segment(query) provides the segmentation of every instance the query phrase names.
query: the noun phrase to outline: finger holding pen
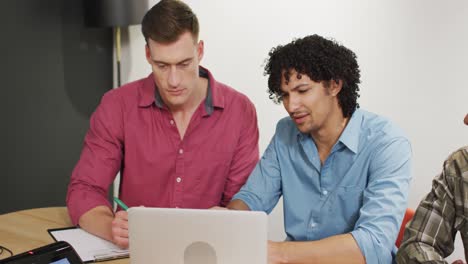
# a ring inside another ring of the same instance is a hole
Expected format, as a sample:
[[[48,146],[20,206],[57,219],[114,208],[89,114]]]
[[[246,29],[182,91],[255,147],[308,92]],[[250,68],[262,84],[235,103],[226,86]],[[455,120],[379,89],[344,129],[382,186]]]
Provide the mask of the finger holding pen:
[[[128,220],[128,213],[125,211],[118,211],[115,215],[115,216],[112,222],[112,235],[113,243],[120,247],[120,248],[124,249],[128,248],[129,242]]]
[[[114,200],[123,210],[116,212],[114,218],[112,222],[112,235],[113,243],[120,247],[120,248],[124,249],[128,248],[129,243],[128,220],[128,214],[126,210],[128,210],[128,206],[127,206],[120,200],[114,196]]]

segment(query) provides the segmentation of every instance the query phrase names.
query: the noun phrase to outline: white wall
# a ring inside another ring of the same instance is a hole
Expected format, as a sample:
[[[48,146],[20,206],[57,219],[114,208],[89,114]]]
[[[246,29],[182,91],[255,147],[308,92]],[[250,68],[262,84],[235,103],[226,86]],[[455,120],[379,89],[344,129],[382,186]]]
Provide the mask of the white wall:
[[[306,0],[273,1],[269,0],[233,0],[200,1],[187,1],[198,15],[201,25],[201,37],[205,42],[205,56],[202,64],[210,69],[216,78],[245,94],[256,104],[259,120],[261,153],[265,149],[274,132],[276,122],[287,113],[281,106],[273,104],[267,97],[267,86],[262,67],[268,52],[273,46],[287,43],[294,38],[316,33],[328,37],[332,37],[351,49],[357,54],[362,76],[360,106],[364,108],[391,118],[406,131],[412,143],[414,155],[414,175],[409,201],[409,207],[415,208],[423,196],[429,191],[432,179],[441,169],[442,162],[450,152],[467,143],[468,128],[463,125],[462,119],[468,111],[468,87],[466,80],[468,64],[468,1],[458,0],[389,0],[385,1],[365,0],[330,0],[326,1]],[[146,76],[151,71],[144,58],[144,42],[139,26],[132,26],[124,36],[123,55],[123,83]],[[283,239],[281,204],[270,219],[270,239]],[[463,258],[462,244],[458,241],[455,257]],[[148,0],[151,6],[158,0]]]

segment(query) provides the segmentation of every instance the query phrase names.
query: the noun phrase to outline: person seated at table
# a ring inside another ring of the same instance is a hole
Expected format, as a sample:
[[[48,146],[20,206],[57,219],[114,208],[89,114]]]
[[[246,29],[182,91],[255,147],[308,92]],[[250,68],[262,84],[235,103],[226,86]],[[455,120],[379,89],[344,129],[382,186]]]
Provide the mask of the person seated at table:
[[[420,203],[412,219],[407,225],[402,242],[397,254],[397,263],[405,264],[428,263],[449,263],[445,260],[454,250],[454,242],[456,233],[460,231],[465,251],[465,260],[468,260],[468,146],[464,146],[453,153],[447,158],[443,164],[442,172],[434,178],[432,185],[432,189]],[[464,123],[468,126],[468,113],[464,119]],[[465,263],[461,260],[457,260],[452,264],[460,264]]]
[[[120,198],[129,206],[208,208],[218,205],[225,206],[245,182],[259,158],[257,117],[255,107],[247,97],[215,79],[209,70],[199,65],[204,55],[204,42],[198,39],[199,25],[197,17],[185,3],[177,0],[162,0],[148,11],[142,20],[142,31],[146,42],[145,51],[147,60],[153,71],[148,77],[107,92],[91,118],[90,127],[85,139],[80,159],[73,171],[67,194],[67,204],[72,222],[91,233],[112,241],[120,247],[128,247],[128,231],[127,212],[121,211],[114,214],[108,198],[108,191],[117,173],[121,171]]]
[[[411,148],[409,140],[397,126],[387,119],[358,108],[360,73],[355,53],[336,42],[316,35],[297,39],[286,45],[281,45],[271,50],[264,72],[269,75],[268,84],[270,97],[282,103],[289,115],[278,122],[275,133],[268,147],[246,183],[227,206],[230,209],[263,211],[270,213],[282,195],[284,204],[284,219],[287,242],[268,242],[268,264],[285,263],[392,263],[396,250],[395,243],[407,204],[408,189],[411,176]]]

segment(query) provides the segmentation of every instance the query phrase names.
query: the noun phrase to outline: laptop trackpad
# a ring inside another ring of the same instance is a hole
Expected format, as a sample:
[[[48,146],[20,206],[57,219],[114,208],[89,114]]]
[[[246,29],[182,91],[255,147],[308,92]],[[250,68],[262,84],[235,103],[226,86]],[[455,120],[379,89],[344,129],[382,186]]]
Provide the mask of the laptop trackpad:
[[[215,249],[209,244],[205,242],[197,241],[198,242],[194,242],[188,246],[187,247],[184,252],[184,264],[218,264]]]

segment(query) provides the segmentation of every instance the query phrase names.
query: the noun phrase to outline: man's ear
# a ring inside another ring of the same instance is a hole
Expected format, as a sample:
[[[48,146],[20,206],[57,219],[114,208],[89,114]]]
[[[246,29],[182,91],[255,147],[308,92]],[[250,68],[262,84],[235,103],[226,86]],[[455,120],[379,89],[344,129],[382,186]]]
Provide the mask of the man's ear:
[[[200,62],[202,60],[204,53],[204,44],[203,40],[200,40],[197,45],[198,61]]]
[[[152,61],[151,52],[148,44],[146,44],[145,47],[145,55],[147,60],[149,64],[152,64]]]
[[[338,80],[331,80],[330,83],[329,91],[332,96],[337,96],[341,90],[343,85],[343,81],[340,79]]]

